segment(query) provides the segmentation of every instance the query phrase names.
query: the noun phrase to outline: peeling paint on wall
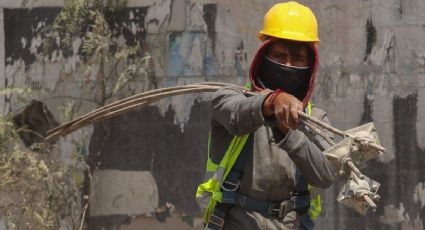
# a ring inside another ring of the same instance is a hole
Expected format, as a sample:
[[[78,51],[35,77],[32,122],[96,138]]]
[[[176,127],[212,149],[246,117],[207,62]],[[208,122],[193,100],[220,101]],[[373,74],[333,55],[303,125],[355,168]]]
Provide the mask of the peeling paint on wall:
[[[185,0],[173,0],[171,6],[171,14],[169,20],[168,31],[184,31],[186,27],[186,9],[187,7],[185,3]]]
[[[91,216],[101,216],[125,214],[137,214],[150,213],[154,211],[158,205],[158,189],[153,175],[148,171],[128,171],[110,170],[98,170],[94,172],[91,187],[90,202],[91,200],[90,213]]]
[[[149,7],[148,8],[144,23],[146,28],[147,33],[152,34],[156,34],[161,33],[165,29],[168,24],[169,19],[170,15],[171,4],[172,0],[163,0],[161,1],[155,1],[154,4]]]
[[[366,23],[366,36],[367,38],[366,43],[366,47],[364,60],[368,59],[367,58],[370,54],[376,42],[377,31],[372,22],[372,20],[373,19],[369,18]]]
[[[58,8],[36,8],[30,11],[26,9],[4,9],[4,19],[7,23],[4,24],[5,38],[5,42],[6,64],[10,65],[13,61],[21,59],[25,64],[27,70],[30,66],[30,64],[34,63],[36,59],[36,54],[41,52],[40,47],[35,44],[41,45],[40,40],[37,36],[45,24],[51,23],[54,17],[56,16],[60,9]],[[23,46],[22,40],[25,40],[25,46]],[[32,41],[35,37],[36,41]],[[37,49],[37,52],[33,51]]]
[[[321,61],[314,98],[315,104],[326,110],[331,121],[338,128],[347,129],[369,121],[375,122],[382,143],[388,150],[386,155],[370,163],[365,173],[382,184],[380,194],[382,198],[376,213],[368,213],[367,217],[358,215],[337,204],[335,200],[338,185],[328,189],[324,196],[326,215],[318,220],[317,229],[350,229],[361,225],[369,229],[423,229],[425,217],[424,197],[425,169],[425,89],[425,30],[423,29],[425,2],[421,0],[402,1],[396,0],[382,2],[358,0],[349,4],[345,1],[303,1],[314,9],[319,23]],[[181,0],[141,1],[130,0],[129,5],[120,18],[112,20],[116,39],[121,42],[146,44],[146,48],[153,56],[155,72],[161,87],[209,80],[242,83],[246,81],[250,61],[259,44],[256,36],[265,12],[273,3],[259,0],[231,0],[185,1]],[[204,169],[206,144],[208,137],[210,111],[208,106],[209,96],[190,95],[168,99],[147,108],[118,117],[101,125],[96,125],[90,146],[90,152],[100,152],[101,170],[150,172],[157,186],[158,200],[154,206],[161,208],[168,203],[173,204],[178,212],[196,216],[200,215],[193,196],[197,184],[201,179]],[[33,8],[32,14],[21,9],[5,8],[5,86],[32,84],[37,88],[56,89],[49,97],[65,95],[90,99],[92,83],[84,83],[84,88],[75,81],[81,73],[74,73],[80,63],[78,55],[66,56],[58,49],[50,57],[56,64],[47,65],[37,58],[42,38],[34,35],[58,8]],[[93,226],[115,226],[125,220],[125,216],[132,210],[122,208],[119,215],[93,217]],[[81,39],[75,39],[71,53],[76,54],[81,46]],[[2,107],[3,111],[12,110],[14,98],[6,98],[7,106]],[[89,112],[94,105],[86,101],[81,112]],[[55,108],[63,99],[48,100]],[[69,149],[71,145],[61,143],[61,147]],[[1,4],[16,4],[10,0]],[[129,197],[119,197],[116,202],[125,199]],[[18,20],[23,15],[29,19]],[[55,5],[57,1],[51,1],[49,5]],[[32,28],[24,28],[29,23]],[[29,18],[38,16],[37,20]]]
[[[193,32],[187,33],[174,32],[170,34],[168,51],[169,49],[169,54],[167,62],[167,75],[176,77],[183,76],[201,76],[203,73],[203,61],[205,50],[205,43],[206,41],[204,33]]]
[[[209,38],[212,49],[213,54],[215,54],[216,34],[216,27],[217,9],[217,5],[215,4],[205,4],[203,7],[203,18],[207,27],[207,34]]]
[[[195,101],[190,110],[189,120],[182,133],[180,125],[174,123],[175,111],[170,107],[163,117],[157,107],[152,106],[132,112],[95,126],[90,147],[90,152],[100,152],[98,158],[100,162],[99,169],[108,169],[136,171],[150,171],[155,179],[158,189],[158,207],[162,207],[167,203],[174,204],[177,213],[199,216],[199,210],[193,197],[196,190],[195,185],[202,180],[205,161],[205,156],[209,127],[208,121],[210,114],[208,103]]]
[[[388,61],[394,60],[394,48],[396,40],[395,41],[395,36],[393,33],[389,32],[385,32],[383,37],[384,37],[381,47],[375,50],[374,49],[372,54],[371,52],[371,56],[370,59],[372,63],[378,66],[385,64],[385,63],[392,64],[392,63]],[[390,67],[394,70],[394,66]]]
[[[157,103],[157,107],[161,115],[161,116],[165,117],[169,109],[172,109],[175,115],[174,118],[174,124],[179,126],[182,133],[184,133],[184,129],[188,122],[191,114],[191,109],[195,103],[195,101],[201,102],[208,102],[209,97],[192,95],[184,95],[182,96],[177,96],[167,99],[165,99]]]
[[[413,195],[413,199],[416,203],[420,204],[420,208],[423,208],[425,205],[425,183],[419,182],[417,186],[416,185],[415,193]]]
[[[421,72],[418,76],[417,87],[418,85],[418,104],[417,102],[418,115],[419,119],[417,119],[416,126],[417,127],[425,127],[425,79],[425,75]],[[425,150],[425,129],[423,128],[418,128],[417,131],[417,141],[418,145],[421,150]]]
[[[207,31],[207,26],[204,17],[206,16],[205,14],[206,12],[204,11],[206,3],[204,4],[200,2],[193,1],[190,5],[190,10],[189,15],[188,26],[187,30],[192,31]]]
[[[384,156],[379,157],[377,160],[378,161],[385,164],[388,163],[395,158],[394,142],[392,139],[394,135],[393,119],[393,104],[388,101],[390,95],[381,95],[375,93],[373,98],[373,102],[371,110],[372,110],[372,117],[369,121],[374,121],[379,135],[381,144],[387,149],[387,151]]]
[[[406,221],[407,217],[405,213],[404,207],[402,203],[400,203],[400,207],[398,208],[396,208],[392,205],[385,206],[384,211],[384,215],[379,217],[380,222],[384,224],[390,225],[404,221]]]
[[[405,213],[405,212],[403,204],[400,204],[400,206],[398,209],[391,205],[389,206],[385,206],[385,212],[384,216],[380,216],[379,219],[380,222],[388,227],[392,228],[399,225],[398,229],[407,230],[423,230],[423,223],[419,216],[413,217],[409,217],[409,215]]]

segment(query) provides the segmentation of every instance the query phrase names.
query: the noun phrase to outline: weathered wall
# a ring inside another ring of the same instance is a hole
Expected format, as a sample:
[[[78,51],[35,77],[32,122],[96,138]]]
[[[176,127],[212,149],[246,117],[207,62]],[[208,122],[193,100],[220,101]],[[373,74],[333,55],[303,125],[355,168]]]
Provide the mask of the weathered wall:
[[[385,1],[363,0],[348,1],[324,0],[322,1],[301,1],[310,6],[316,14],[319,24],[321,61],[314,102],[327,111],[331,121],[338,128],[347,129],[369,121],[376,123],[382,144],[389,150],[385,156],[370,163],[365,174],[381,183],[379,209],[363,217],[338,204],[335,200],[339,185],[331,187],[325,195],[325,214],[318,220],[318,229],[357,229],[362,226],[367,229],[424,229],[425,219],[425,102],[425,40],[425,2],[421,0],[393,0]],[[136,229],[153,224],[153,216],[160,224],[156,228],[172,229],[182,222],[189,223],[185,227],[200,226],[199,218],[190,218],[199,214],[193,198],[196,185],[201,179],[204,166],[209,123],[208,96],[184,96],[165,101],[143,110],[132,112],[95,127],[89,148],[91,154],[98,154],[99,168],[95,173],[92,185],[91,229],[98,229],[102,226],[111,229],[132,218],[137,218],[126,229]],[[140,8],[135,14],[143,21],[133,22],[143,29],[143,42],[153,57],[156,77],[162,86],[204,81],[245,82],[251,59],[259,44],[256,38],[264,12],[277,1],[247,0],[164,0],[160,1],[129,1],[129,7]],[[1,86],[17,86],[35,81],[45,82],[48,93],[41,97],[56,114],[65,96],[80,97],[91,97],[87,90],[78,86],[78,73],[73,73],[79,61],[78,57],[62,58],[54,65],[31,59],[25,52],[35,52],[39,40],[28,27],[39,25],[43,18],[51,18],[58,10],[56,1],[39,1],[28,22],[12,20],[22,14],[29,15],[18,9],[20,5],[14,1],[0,2],[0,55],[5,61],[0,63],[0,70],[5,76]],[[70,140],[82,136],[78,132],[60,142],[66,153],[72,151]],[[17,106],[1,99],[2,112],[7,112]],[[79,114],[90,110],[95,105],[86,100],[80,107]],[[166,221],[173,209],[178,215]],[[70,74],[63,78],[64,72]]]
[[[369,218],[361,217],[344,208],[334,204],[331,207],[324,222],[333,229],[349,229],[353,226],[362,225],[372,229],[423,229],[425,214],[423,190],[424,173],[423,168],[425,163],[423,147],[423,121],[425,117],[423,108],[424,56],[424,44],[423,14],[417,13],[425,8],[424,1],[356,1],[349,5],[342,1],[321,1],[317,8],[321,31],[322,42],[320,47],[322,63],[315,101],[328,111],[330,118],[337,127],[346,128],[371,121],[375,122],[383,144],[388,150],[386,156],[370,163],[366,174],[380,182],[382,199],[379,203],[380,207],[376,213],[371,213]],[[337,190],[330,189],[328,200],[337,195]]]

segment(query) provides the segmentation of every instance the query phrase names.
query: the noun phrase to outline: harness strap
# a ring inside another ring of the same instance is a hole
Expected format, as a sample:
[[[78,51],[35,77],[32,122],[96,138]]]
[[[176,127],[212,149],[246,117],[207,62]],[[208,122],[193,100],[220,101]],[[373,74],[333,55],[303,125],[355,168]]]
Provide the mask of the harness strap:
[[[224,198],[224,194],[231,193],[235,193],[239,189],[240,181],[243,176],[243,169],[247,158],[250,152],[252,152],[253,144],[253,134],[250,134],[237,159],[222,185],[221,190],[223,194],[223,200]],[[219,230],[223,228],[224,224],[224,220],[226,215],[229,210],[234,204],[223,202],[221,203],[217,203],[210,217],[206,226],[206,229]]]
[[[225,218],[230,208],[234,205],[244,208],[248,210],[254,211],[271,216],[275,216],[282,218],[288,213],[295,210],[301,217],[301,223],[305,229],[313,229],[314,223],[308,216],[308,209],[310,205],[310,193],[308,190],[308,184],[305,178],[297,168],[296,171],[296,182],[293,196],[289,199],[284,201],[270,201],[249,197],[238,192],[241,180],[243,176],[243,169],[249,153],[252,153],[253,143],[253,134],[250,134],[237,159],[224,181],[221,188],[222,196],[222,203],[217,203],[204,229],[218,230],[222,230],[225,223]],[[307,110],[309,115],[311,114],[311,105],[309,102]]]
[[[258,212],[269,216],[273,216],[277,217],[282,218],[289,212],[293,211],[302,212],[306,212],[309,206],[309,192],[307,191],[302,194],[298,194],[284,201],[269,201],[255,198],[247,196],[237,192],[224,192],[223,195],[222,202],[228,204],[232,204],[243,208],[247,210]]]
[[[308,189],[308,183],[305,177],[300,171],[297,166],[295,175],[296,181],[295,188],[295,192],[303,192],[307,191],[308,192],[308,196],[305,200],[309,203],[308,204],[307,206],[297,211],[300,216],[300,222],[304,229],[308,229],[309,230],[314,228],[314,223],[311,219],[308,214],[308,210],[310,206],[310,193]]]
[[[227,213],[230,209],[233,206],[229,204],[217,203],[217,204],[215,207],[208,220],[208,222],[205,227],[206,230],[210,229],[211,230],[221,230],[224,226],[224,220]]]

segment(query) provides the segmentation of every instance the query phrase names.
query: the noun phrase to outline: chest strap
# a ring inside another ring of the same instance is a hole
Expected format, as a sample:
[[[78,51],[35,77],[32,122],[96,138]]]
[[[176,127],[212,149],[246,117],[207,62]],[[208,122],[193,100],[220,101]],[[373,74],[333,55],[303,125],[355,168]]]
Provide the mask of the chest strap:
[[[223,203],[235,205],[243,208],[250,211],[254,211],[262,214],[267,216],[274,217],[282,218],[288,213],[294,211],[301,212],[305,212],[309,206],[309,193],[307,190],[304,194],[300,194],[292,196],[288,200],[280,201],[269,201],[255,198],[244,195],[237,192],[227,192],[223,193]]]
[[[206,229],[219,230],[223,229],[225,216],[232,206],[236,205],[236,206],[241,207],[247,210],[253,211],[272,217],[283,218],[288,213],[292,211],[296,211],[299,213],[306,213],[308,209],[310,201],[310,196],[305,179],[298,171],[296,174],[296,182],[294,194],[290,199],[282,201],[269,201],[255,198],[244,195],[238,192],[243,174],[243,168],[250,152],[252,154],[253,146],[253,135],[251,133],[238,158],[221,187],[222,197],[222,202],[216,205],[211,215],[207,224]]]

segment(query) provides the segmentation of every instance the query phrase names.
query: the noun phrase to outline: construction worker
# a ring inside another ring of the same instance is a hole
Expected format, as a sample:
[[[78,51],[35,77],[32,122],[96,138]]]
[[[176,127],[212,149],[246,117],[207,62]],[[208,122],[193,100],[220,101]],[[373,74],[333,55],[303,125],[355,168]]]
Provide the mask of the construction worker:
[[[198,203],[204,212],[205,229],[242,229],[246,230],[257,229],[313,229],[314,221],[320,211],[320,198],[312,194],[315,188],[327,188],[333,183],[335,175],[322,151],[330,147],[328,143],[306,127],[301,126],[297,112],[302,111],[329,124],[326,113],[309,102],[313,90],[318,62],[318,55],[316,46],[319,41],[317,30],[317,21],[311,10],[307,7],[295,2],[275,4],[265,15],[263,27],[258,36],[263,43],[255,55],[250,70],[250,83],[248,87],[253,91],[260,92],[255,96],[248,96],[245,91],[239,88],[225,88],[217,91],[212,102],[212,114],[207,167],[204,181],[199,186],[196,194]],[[333,135],[329,132],[322,130],[324,134],[333,140]]]

